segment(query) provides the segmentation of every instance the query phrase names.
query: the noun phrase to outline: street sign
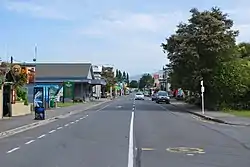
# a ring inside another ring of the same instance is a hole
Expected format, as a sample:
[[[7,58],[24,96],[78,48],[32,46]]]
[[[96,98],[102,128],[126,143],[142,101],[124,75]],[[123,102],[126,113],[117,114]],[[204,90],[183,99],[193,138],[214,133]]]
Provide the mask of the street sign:
[[[63,97],[66,98],[73,98],[74,96],[74,82],[68,81],[67,81],[63,83]]]

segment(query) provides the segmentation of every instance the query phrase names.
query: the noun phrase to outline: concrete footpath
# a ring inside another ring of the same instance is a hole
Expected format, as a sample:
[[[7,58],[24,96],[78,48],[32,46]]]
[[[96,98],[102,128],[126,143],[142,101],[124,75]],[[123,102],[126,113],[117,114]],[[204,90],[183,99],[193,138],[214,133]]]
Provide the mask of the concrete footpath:
[[[231,114],[218,111],[213,111],[205,110],[205,114],[202,114],[201,109],[194,105],[193,105],[186,103],[183,101],[172,100],[171,104],[176,107],[180,108],[182,110],[203,118],[203,119],[210,120],[215,122],[227,124],[234,125],[250,126],[250,120],[249,118],[239,117]]]
[[[15,117],[7,118],[0,120],[0,138],[7,135],[17,131],[24,131],[24,129],[26,129],[48,123],[56,120],[57,119],[69,116],[69,115],[83,111],[102,104],[110,101],[110,99],[99,99],[101,100],[97,100],[90,102],[85,103],[77,104],[67,107],[58,108],[51,110],[47,110],[46,113],[46,119],[44,120],[34,120],[34,113],[28,115]]]

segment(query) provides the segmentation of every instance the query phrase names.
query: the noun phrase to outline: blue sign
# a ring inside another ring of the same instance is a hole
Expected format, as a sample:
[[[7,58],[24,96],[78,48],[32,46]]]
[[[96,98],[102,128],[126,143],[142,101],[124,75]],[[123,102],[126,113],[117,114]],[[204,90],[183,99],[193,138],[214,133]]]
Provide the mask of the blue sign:
[[[34,98],[33,96],[34,103],[34,107],[44,107],[44,88],[42,87],[34,87]]]

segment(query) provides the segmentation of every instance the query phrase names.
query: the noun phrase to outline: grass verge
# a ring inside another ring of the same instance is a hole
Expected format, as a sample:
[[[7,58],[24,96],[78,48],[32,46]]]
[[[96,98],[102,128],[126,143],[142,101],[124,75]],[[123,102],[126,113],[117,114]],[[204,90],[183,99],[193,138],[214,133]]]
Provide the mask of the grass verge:
[[[67,102],[64,103],[60,102],[61,103],[57,103],[57,107],[66,107],[78,104],[80,103]]]
[[[237,116],[242,117],[249,117],[250,119],[250,110],[229,110],[227,111],[224,112]]]

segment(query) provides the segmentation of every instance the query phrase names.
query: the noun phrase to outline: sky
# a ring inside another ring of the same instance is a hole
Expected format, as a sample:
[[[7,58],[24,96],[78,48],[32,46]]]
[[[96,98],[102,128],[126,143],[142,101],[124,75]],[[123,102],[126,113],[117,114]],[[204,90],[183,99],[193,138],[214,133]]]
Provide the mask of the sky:
[[[239,30],[240,34],[236,41],[250,41],[250,0],[201,0],[176,1],[158,0],[0,0],[0,56],[2,60],[9,60],[12,55],[17,62],[31,62],[34,56],[35,45],[37,48],[37,62],[90,62],[97,65],[106,64],[110,64],[123,71],[127,71],[131,75],[135,75],[150,72],[158,71],[168,62],[167,57],[162,51],[161,44],[168,37],[175,32],[177,23],[186,22],[190,15],[189,10],[194,7],[200,10],[209,10],[211,7],[218,6],[232,18],[235,22],[234,28]]]

